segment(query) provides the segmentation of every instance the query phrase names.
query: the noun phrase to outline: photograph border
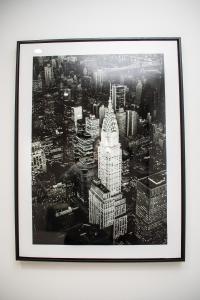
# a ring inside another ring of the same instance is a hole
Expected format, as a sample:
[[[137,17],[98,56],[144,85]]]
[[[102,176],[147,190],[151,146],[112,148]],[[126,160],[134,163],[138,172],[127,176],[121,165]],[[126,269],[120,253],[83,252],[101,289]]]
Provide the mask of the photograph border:
[[[184,117],[183,81],[181,39],[180,37],[153,37],[149,38],[143,37],[132,38],[127,37],[125,38],[93,38],[61,39],[33,40],[17,41],[17,50],[16,71],[15,94],[15,151],[14,155],[15,167],[14,173],[15,187],[15,242],[16,260],[25,261],[43,261],[66,262],[166,262],[185,261],[185,140]],[[173,41],[177,43],[178,67],[179,93],[180,121],[180,140],[181,162],[181,256],[173,258],[110,258],[69,258],[65,257],[61,258],[51,257],[30,257],[20,256],[19,249],[19,199],[18,195],[19,191],[18,186],[19,181],[18,174],[19,168],[20,168],[18,159],[19,153],[18,146],[19,148],[19,80],[20,58],[20,45],[24,44],[51,43],[85,42],[108,42],[117,41],[121,42],[126,41]]]

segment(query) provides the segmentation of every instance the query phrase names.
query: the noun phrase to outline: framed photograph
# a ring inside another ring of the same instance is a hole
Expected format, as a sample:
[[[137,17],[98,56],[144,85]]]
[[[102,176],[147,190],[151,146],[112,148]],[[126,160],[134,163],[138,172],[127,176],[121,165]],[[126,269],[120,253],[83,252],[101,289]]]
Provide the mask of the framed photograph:
[[[172,261],[185,261],[185,200],[184,125],[181,50],[181,38],[102,38],[100,39],[85,39],[18,41],[17,46],[16,91],[15,154],[15,206],[16,228],[16,260],[25,260],[117,262]]]

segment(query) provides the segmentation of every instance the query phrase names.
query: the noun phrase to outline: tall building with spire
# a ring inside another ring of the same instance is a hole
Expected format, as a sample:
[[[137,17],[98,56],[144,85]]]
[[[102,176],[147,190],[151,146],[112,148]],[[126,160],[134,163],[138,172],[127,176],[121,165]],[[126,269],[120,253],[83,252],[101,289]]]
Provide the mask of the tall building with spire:
[[[101,134],[101,141],[98,150],[98,178],[93,180],[91,186],[89,193],[89,222],[93,224],[99,224],[100,229],[111,228],[113,233],[113,239],[115,239],[127,232],[126,200],[123,196],[121,192],[122,155],[121,146],[119,142],[119,131],[115,114],[112,105],[111,97],[109,98],[109,102],[103,122]]]

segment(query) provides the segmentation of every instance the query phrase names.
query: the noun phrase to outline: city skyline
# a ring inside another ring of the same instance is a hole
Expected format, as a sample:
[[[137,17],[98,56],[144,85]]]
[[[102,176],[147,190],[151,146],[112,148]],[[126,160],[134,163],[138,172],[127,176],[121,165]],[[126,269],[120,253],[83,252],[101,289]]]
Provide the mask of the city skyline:
[[[167,244],[167,183],[166,160],[165,107],[164,60],[163,54],[141,54],[123,55],[95,55],[40,57],[33,57],[32,157],[32,196],[33,218],[33,244],[98,244],[103,245],[116,244]]]

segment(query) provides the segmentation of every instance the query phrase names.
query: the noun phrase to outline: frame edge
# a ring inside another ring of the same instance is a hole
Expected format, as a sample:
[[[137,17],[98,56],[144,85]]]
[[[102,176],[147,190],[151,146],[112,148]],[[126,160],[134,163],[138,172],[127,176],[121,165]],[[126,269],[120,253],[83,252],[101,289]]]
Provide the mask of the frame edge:
[[[143,37],[138,37],[134,38],[128,37],[111,38],[107,37],[105,38],[79,38],[35,40],[23,40],[17,41],[16,59],[15,92],[15,136],[14,140],[15,144],[14,159],[14,172],[15,176],[14,180],[15,184],[15,257],[17,261],[40,261],[63,262],[119,262],[123,263],[132,262],[185,262],[185,229],[186,225],[185,218],[185,194],[186,190],[185,185],[185,143],[184,108],[183,85],[182,57],[181,44],[181,37],[153,37],[149,38]],[[179,86],[180,122],[180,127],[181,163],[181,256],[176,258],[142,258],[137,259],[133,258],[119,259],[83,258],[56,258],[30,257],[20,256],[19,249],[19,217],[18,212],[19,206],[18,199],[18,170],[19,166],[18,159],[18,133],[19,125],[18,127],[19,115],[19,80],[20,58],[20,48],[21,44],[52,43],[77,42],[93,42],[112,41],[176,41],[177,43],[178,66],[179,82]]]
[[[179,99],[180,109],[180,132],[181,154],[181,257],[184,262],[185,260],[185,244],[186,234],[185,230],[186,226],[186,191],[185,170],[185,133],[184,112],[184,103],[183,82],[183,75],[182,56],[182,52],[181,39],[180,36],[177,40],[178,63],[179,79],[179,91],[180,95]]]
[[[20,43],[18,40],[16,50],[16,68],[15,81],[16,79],[15,86],[15,136],[14,141],[15,145],[14,156],[14,168],[15,180],[14,178],[15,186],[15,252],[16,260],[20,259],[19,252],[19,224],[18,205],[18,156],[18,133],[19,125],[18,127],[19,115],[19,74],[20,54]]]

